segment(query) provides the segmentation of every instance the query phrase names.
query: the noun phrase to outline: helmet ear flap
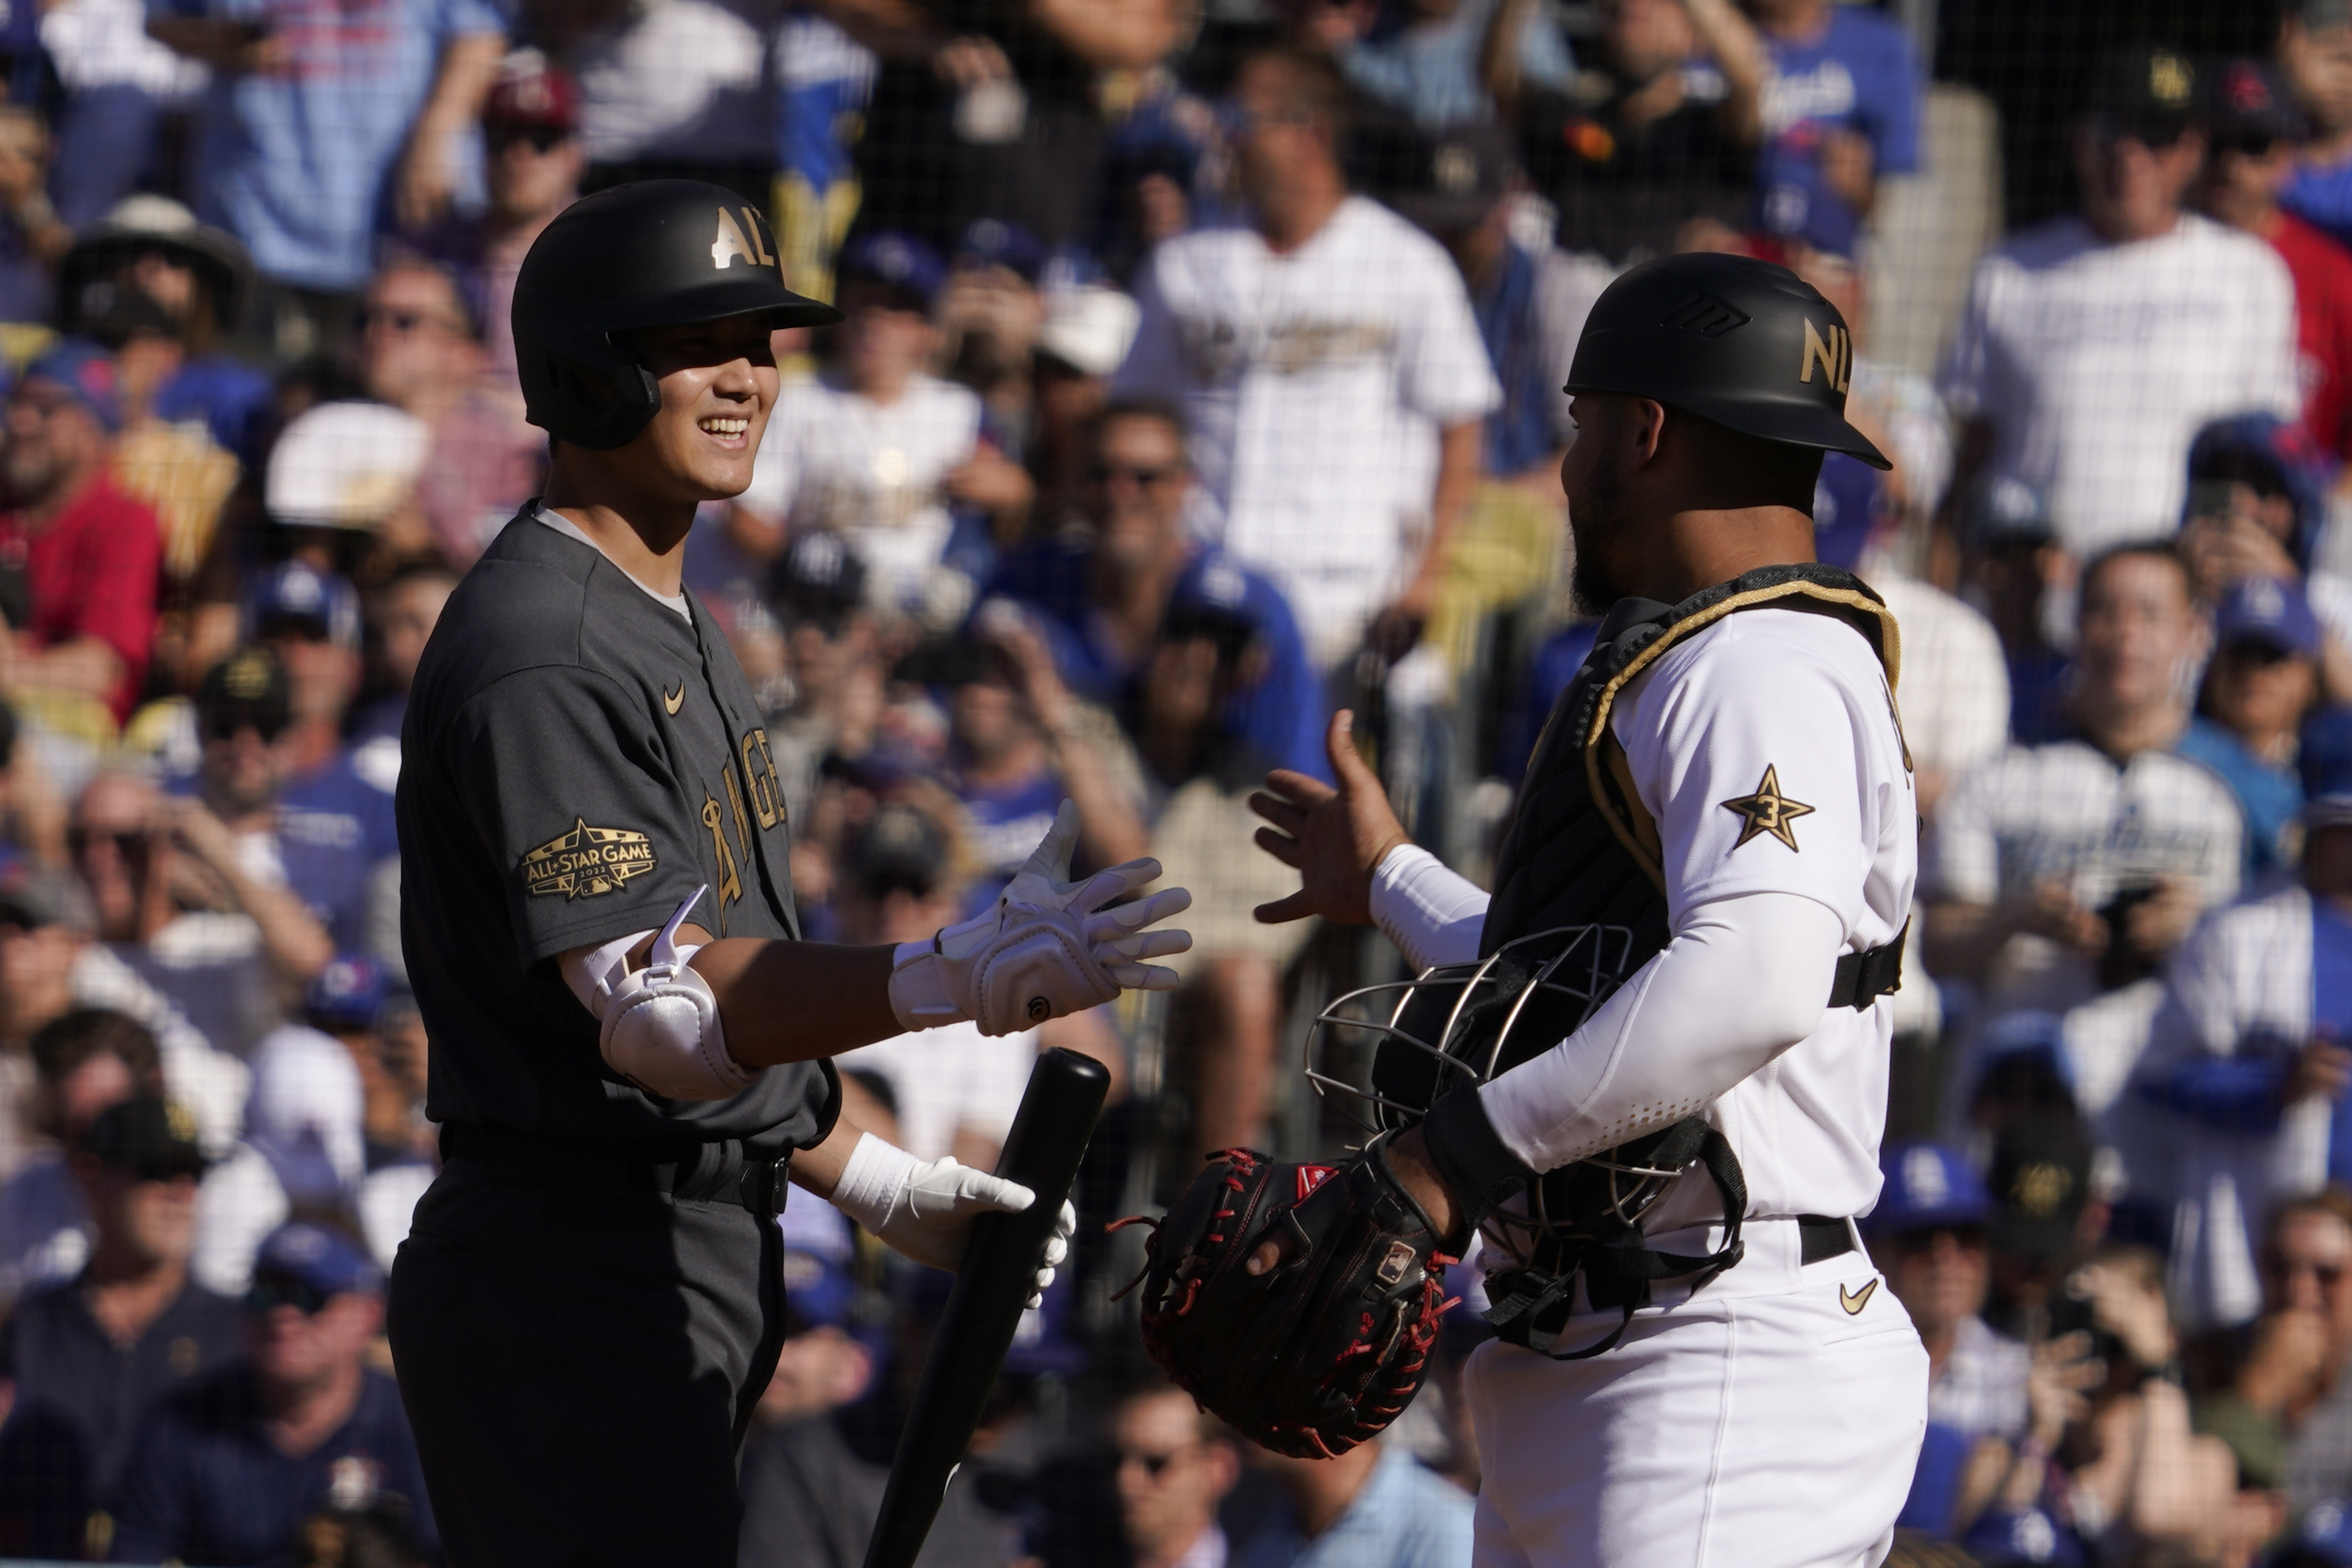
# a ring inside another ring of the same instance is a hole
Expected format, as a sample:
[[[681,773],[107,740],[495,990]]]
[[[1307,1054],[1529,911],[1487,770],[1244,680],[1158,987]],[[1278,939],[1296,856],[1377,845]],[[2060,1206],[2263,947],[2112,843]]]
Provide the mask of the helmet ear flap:
[[[530,420],[563,441],[594,450],[612,450],[627,444],[645,426],[659,405],[659,385],[648,371],[631,357],[618,352],[600,357],[602,363],[591,363],[542,346],[518,344],[518,366]]]

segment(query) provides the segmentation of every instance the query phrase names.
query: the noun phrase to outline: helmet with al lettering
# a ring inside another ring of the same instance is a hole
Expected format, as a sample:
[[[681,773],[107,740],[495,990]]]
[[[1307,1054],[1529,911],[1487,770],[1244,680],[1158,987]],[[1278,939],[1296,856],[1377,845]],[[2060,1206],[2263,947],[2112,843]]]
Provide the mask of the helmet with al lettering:
[[[1839,311],[1820,292],[1783,267],[1748,257],[1713,253],[1692,253],[1660,258],[1632,268],[1611,284],[1592,307],[1577,346],[1565,392],[1620,393],[1654,400],[1748,435],[1776,443],[1843,452],[1883,470],[1892,465],[1844,416],[1854,357],[1851,331]]]
[[[760,315],[775,327],[827,325],[842,319],[833,308],[789,290],[781,267],[782,248],[759,205],[719,185],[688,180],[652,180],[619,185],[578,201],[557,216],[533,242],[518,276],[510,316],[528,419],[564,441],[601,451],[624,445],[642,429],[659,404],[657,383],[623,336],[636,329]]]

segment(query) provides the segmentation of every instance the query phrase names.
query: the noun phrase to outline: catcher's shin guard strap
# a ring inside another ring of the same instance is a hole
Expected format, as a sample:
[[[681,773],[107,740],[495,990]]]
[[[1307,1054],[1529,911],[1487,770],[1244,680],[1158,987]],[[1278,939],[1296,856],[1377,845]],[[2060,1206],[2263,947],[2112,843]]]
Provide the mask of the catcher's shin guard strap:
[[[1466,1213],[1463,1235],[1467,1236],[1504,1202],[1524,1191],[1540,1174],[1523,1162],[1505,1145],[1494,1127],[1475,1085],[1465,1084],[1437,1100],[1421,1124],[1430,1160]]]

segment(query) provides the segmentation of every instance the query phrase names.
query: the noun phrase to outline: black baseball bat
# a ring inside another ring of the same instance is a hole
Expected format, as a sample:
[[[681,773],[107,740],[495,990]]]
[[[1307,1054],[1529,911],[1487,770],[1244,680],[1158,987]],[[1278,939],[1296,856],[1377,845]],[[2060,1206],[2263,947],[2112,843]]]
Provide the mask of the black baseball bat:
[[[1094,1059],[1058,1048],[1043,1052],[1036,1061],[994,1172],[1034,1191],[1034,1204],[1019,1214],[986,1213],[974,1219],[950,1296],[940,1317],[898,1448],[864,1568],[912,1568],[942,1502],[951,1475],[964,1454],[1019,1324],[1055,1218],[1072,1186],[1108,1089],[1109,1071]]]

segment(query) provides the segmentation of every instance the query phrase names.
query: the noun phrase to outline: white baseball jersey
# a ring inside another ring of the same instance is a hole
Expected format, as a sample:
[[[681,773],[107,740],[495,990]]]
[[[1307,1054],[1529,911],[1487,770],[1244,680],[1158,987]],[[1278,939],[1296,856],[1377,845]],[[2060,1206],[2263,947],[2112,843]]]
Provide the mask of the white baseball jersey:
[[[1137,290],[1142,313],[1137,339],[1113,382],[1116,393],[1168,396],[1181,402],[1192,425],[1190,450],[1204,501],[1203,530],[1284,589],[1318,661],[1327,664],[1350,652],[1367,620],[1402,586],[1429,521],[1440,428],[1484,418],[1502,399],[1457,269],[1444,248],[1404,219],[1369,200],[1351,196],[1304,246],[1277,255],[1254,229],[1207,229],[1168,240],[1156,250]]]
[[[737,504],[767,517],[788,518],[794,528],[826,527],[845,536],[868,569],[867,596],[877,604],[899,609],[919,598],[926,577],[940,560],[952,526],[941,490],[945,476],[976,452],[981,415],[980,400],[968,389],[919,373],[899,399],[885,406],[823,378],[783,385],[755,459],[753,480]]]
[[[2077,217],[2063,218],[2012,236],[1979,259],[1941,382],[1955,414],[1990,421],[1995,434],[1989,477],[2021,481],[2045,498],[2061,543],[2080,559],[2119,541],[2172,535],[2182,518],[2188,448],[2199,426],[2217,418],[2255,409],[2299,418],[2293,279],[2268,244],[2190,214],[2162,237],[2117,246],[2102,241]]]

